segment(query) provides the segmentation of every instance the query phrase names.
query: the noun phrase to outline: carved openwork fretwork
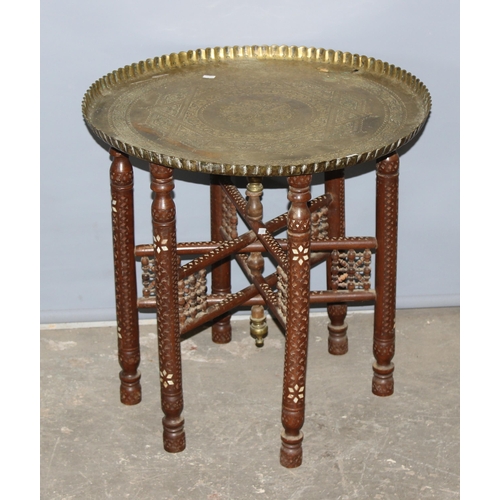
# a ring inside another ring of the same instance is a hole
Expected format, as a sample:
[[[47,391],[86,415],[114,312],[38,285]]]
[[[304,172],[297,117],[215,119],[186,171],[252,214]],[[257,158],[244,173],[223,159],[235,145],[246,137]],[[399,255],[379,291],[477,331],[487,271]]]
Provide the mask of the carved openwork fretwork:
[[[207,298],[207,281],[206,277],[207,273],[207,269],[202,269],[178,281],[179,313],[179,318],[181,326],[190,322],[195,318],[205,313],[208,309]],[[141,261],[142,275],[143,297],[147,298],[154,297],[156,293],[155,257],[142,256]]]
[[[328,208],[329,207],[325,206],[311,213],[311,239],[327,239],[329,235],[328,232],[329,225],[328,222]]]
[[[201,314],[204,314],[208,308],[207,301],[207,290],[206,269],[203,269],[179,281],[178,287],[179,299],[179,318],[181,325],[188,323]]]
[[[332,257],[332,277],[331,290],[345,290],[349,291],[360,290],[368,291],[370,289],[371,267],[371,251],[367,249],[363,251],[349,250],[345,251],[333,250],[331,255]]]
[[[144,256],[141,258],[142,280],[143,289],[142,291],[142,295],[147,298],[152,297],[156,295],[156,290],[154,258],[149,258],[148,256]]]

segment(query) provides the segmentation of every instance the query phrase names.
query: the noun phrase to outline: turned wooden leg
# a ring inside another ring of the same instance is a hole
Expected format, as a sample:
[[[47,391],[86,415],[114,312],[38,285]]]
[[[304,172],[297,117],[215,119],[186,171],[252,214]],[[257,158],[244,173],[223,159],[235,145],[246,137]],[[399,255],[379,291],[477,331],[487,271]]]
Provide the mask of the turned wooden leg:
[[[325,193],[331,194],[332,200],[328,208],[328,237],[335,238],[345,237],[345,185],[344,170],[336,170],[329,172],[325,172]],[[328,347],[329,354],[340,355],[347,353],[348,349],[347,324],[344,322],[347,314],[347,304],[327,304],[327,310],[330,321],[328,328],[329,332]],[[326,261],[327,271],[327,288],[332,290],[332,260],[330,256]]]
[[[263,187],[261,178],[253,177],[248,179],[246,194],[248,198],[246,212],[249,219],[256,222],[262,222],[263,210],[261,199],[263,192]],[[258,348],[264,346],[264,338],[267,336],[268,330],[264,307],[261,305],[253,305],[251,309],[250,324],[250,333],[255,339],[255,343]],[[264,268],[264,258],[260,252],[252,252],[247,259],[247,264],[253,275],[262,275]]]
[[[291,468],[300,466],[302,462],[302,445],[303,435],[301,431],[304,422],[306,373],[309,319],[310,257],[311,217],[307,202],[311,197],[310,189],[311,175],[288,177],[289,189],[288,199],[292,202],[288,214],[288,279],[285,358],[282,406],[282,423],[284,427],[281,437],[282,442],[280,454],[280,462],[284,467]]]
[[[182,417],[183,403],[178,300],[178,265],[175,218],[175,207],[172,194],[174,188],[173,175],[173,170],[167,167],[151,164],[150,167],[152,180],[151,185],[154,196],[152,205],[153,239],[156,268],[156,294],[159,358],[161,393],[161,403],[164,414],[163,423],[163,437],[165,450],[173,453],[182,451],[185,447],[184,421]]]
[[[222,188],[220,184],[220,176],[211,175],[210,200],[211,198],[211,239],[214,241],[220,241],[223,239],[220,232],[223,222],[224,215],[223,195]],[[230,258],[226,258],[212,265],[212,294],[229,294],[231,291],[231,263]],[[212,326],[212,339],[214,343],[222,344],[230,342],[232,334],[231,329],[231,315],[228,314],[214,322]]]
[[[133,187],[133,171],[132,166],[127,156],[111,148],[110,154],[114,157],[110,170],[112,206],[112,218],[115,284],[115,288],[119,362],[122,369],[119,376],[121,381],[120,392],[120,399],[123,404],[132,405],[139,403],[141,399],[140,373],[138,369],[140,361],[139,334],[137,300],[136,267],[135,261]]]
[[[394,383],[393,376],[394,366],[392,362],[395,348],[395,321],[396,287],[397,239],[398,207],[398,182],[399,160],[397,152],[377,161],[376,218],[376,235],[378,246],[376,251],[375,272],[375,286],[377,296],[375,306],[374,331],[374,344],[373,349],[375,360],[373,367],[374,374],[372,384],[372,392],[379,396],[388,396],[394,393]]]

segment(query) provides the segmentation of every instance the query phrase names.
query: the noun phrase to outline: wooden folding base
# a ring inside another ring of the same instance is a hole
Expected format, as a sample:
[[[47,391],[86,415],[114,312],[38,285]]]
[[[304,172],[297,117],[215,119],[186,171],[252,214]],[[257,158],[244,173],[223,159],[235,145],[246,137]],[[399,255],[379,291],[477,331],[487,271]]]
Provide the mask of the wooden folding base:
[[[111,171],[112,213],[119,361],[122,368],[120,393],[123,404],[135,404],[141,401],[138,307],[156,307],[157,315],[161,401],[163,413],[164,447],[168,452],[181,452],[186,445],[184,428],[182,378],[180,344],[182,335],[212,320],[212,338],[215,343],[228,343],[231,339],[230,312],[242,305],[251,306],[250,331],[258,346],[262,346],[267,332],[265,306],[284,328],[286,337],[282,402],[281,465],[290,468],[301,465],[305,403],[309,311],[310,303],[326,303],[329,321],[328,351],[335,355],[345,354],[348,349],[346,315],[348,302],[375,301],[373,391],[379,397],[394,393],[393,364],[395,332],[395,302],[399,160],[396,153],[377,160],[376,213],[376,236],[348,238],[345,233],[344,171],[325,172],[325,194],[311,201],[311,175],[288,176],[290,207],[288,213],[263,223],[262,188],[261,178],[248,178],[246,200],[226,176],[211,176],[211,242],[177,243],[176,238],[173,169],[151,163],[153,245],[134,245],[133,172],[127,155],[111,149],[112,160]],[[310,291],[310,267],[325,260],[327,269],[326,290]],[[231,258],[235,258],[248,278],[250,286],[237,292],[231,292]],[[135,261],[141,259],[143,270],[143,297],[137,298]],[[370,288],[370,260],[373,251],[376,257],[375,290]],[[264,251],[276,266],[276,271],[264,276]],[[237,231],[238,215],[246,224],[249,230],[241,235]],[[206,291],[206,270],[212,271],[211,294]],[[287,239],[275,238],[272,234],[286,227]],[[180,256],[198,255],[185,265],[180,266]]]

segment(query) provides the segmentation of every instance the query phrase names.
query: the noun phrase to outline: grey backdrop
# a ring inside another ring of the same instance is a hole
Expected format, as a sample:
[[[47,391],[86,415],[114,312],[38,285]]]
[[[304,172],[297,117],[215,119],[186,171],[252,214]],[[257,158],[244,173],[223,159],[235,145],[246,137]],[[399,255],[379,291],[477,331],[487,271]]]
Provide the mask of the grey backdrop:
[[[459,305],[459,0],[453,0],[277,0],[230,1],[100,0],[41,0],[41,323],[114,320],[114,300],[108,172],[110,162],[107,150],[94,139],[84,125],[80,107],[83,94],[96,79],[119,67],[148,58],[183,50],[228,45],[280,44],[312,46],[352,52],[382,59],[410,71],[427,84],[433,99],[432,114],[422,134],[401,152],[399,255],[397,305],[406,308]],[[189,177],[183,174],[176,181],[179,240],[208,239],[208,192],[204,175]],[[369,164],[348,171],[346,212],[348,236],[374,235],[374,165]],[[149,177],[144,165],[136,163],[136,213],[137,244],[151,241]],[[266,219],[287,209],[284,183],[277,179],[264,196]],[[325,279],[316,272],[313,276],[313,287],[322,289]],[[237,277],[234,286],[245,285],[245,279]],[[315,195],[322,186],[314,185]]]

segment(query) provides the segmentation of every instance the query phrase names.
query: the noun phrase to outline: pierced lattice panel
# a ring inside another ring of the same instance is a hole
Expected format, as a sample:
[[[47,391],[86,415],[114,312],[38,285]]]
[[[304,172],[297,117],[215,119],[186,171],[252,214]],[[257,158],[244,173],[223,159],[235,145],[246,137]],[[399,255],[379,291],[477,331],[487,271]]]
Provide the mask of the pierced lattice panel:
[[[332,281],[331,286],[332,290],[346,290],[350,291],[359,290],[369,290],[371,287],[371,260],[372,252],[368,249],[361,251],[357,251],[353,250],[341,251],[336,250],[332,251]]]
[[[207,288],[206,269],[202,269],[178,282],[179,310],[179,317],[181,325],[185,324],[199,315],[205,313],[208,307],[207,300]]]
[[[202,269],[178,281],[179,315],[180,324],[183,325],[199,315],[204,313],[208,308],[207,299],[207,269]],[[156,293],[155,259],[151,257],[142,257],[141,260],[142,273],[143,297],[154,297]]]
[[[329,227],[327,215],[328,215],[328,207],[322,207],[315,211],[311,212],[311,235],[312,239],[328,239],[328,231]]]

